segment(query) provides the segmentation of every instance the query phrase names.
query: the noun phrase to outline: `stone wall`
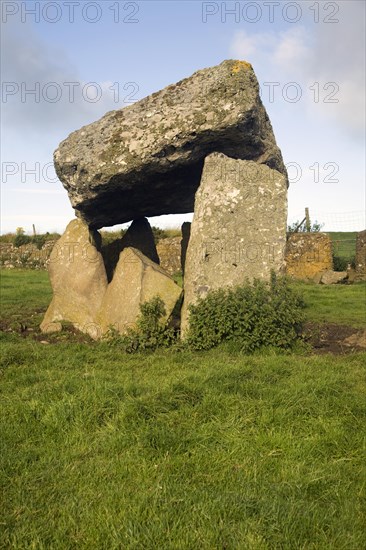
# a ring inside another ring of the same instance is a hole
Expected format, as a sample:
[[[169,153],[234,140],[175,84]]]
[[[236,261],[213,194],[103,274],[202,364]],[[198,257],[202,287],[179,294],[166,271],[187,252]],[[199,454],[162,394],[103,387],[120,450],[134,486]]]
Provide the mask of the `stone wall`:
[[[355,280],[357,281],[366,280],[366,230],[358,233],[357,238],[356,245],[355,274]]]
[[[157,250],[160,261],[161,267],[170,274],[173,275],[181,270],[181,237],[174,237],[172,238],[165,238],[160,240],[157,245]]]
[[[312,279],[318,274],[325,271],[333,269],[332,250],[332,242],[330,236],[324,233],[293,233],[288,235],[285,257],[286,267],[286,274],[291,277],[297,279]]]
[[[48,266],[47,265],[52,249],[57,241],[55,240],[50,240],[45,243],[41,249],[38,249],[35,244],[30,243],[16,248],[12,243],[0,243],[0,267],[12,269],[15,268],[44,269]]]

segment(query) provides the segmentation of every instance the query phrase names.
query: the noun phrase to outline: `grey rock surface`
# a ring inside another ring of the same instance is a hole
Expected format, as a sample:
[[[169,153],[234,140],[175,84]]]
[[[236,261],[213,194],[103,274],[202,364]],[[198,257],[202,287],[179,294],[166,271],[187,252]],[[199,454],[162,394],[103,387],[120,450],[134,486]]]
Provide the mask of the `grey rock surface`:
[[[200,186],[196,194],[194,214],[186,258],[184,280],[184,300],[182,312],[182,337],[188,328],[189,305],[206,296],[209,291],[224,287],[244,284],[246,278],[268,280],[273,269],[277,274],[283,271],[286,240],[287,206],[287,178],[278,171],[252,161],[238,160],[226,157],[223,153],[213,153],[206,158]]]
[[[259,96],[259,86],[254,72],[249,62],[228,60],[218,66],[201,70],[183,80],[145,98],[131,106],[108,113],[99,120],[74,132],[60,144],[54,155],[55,169],[68,194],[77,215],[82,218],[93,228],[99,228],[129,221],[140,217],[167,214],[193,212],[195,193],[199,185],[205,157],[213,152],[221,152],[236,159],[251,160],[274,169],[283,174],[287,183],[287,175],[280,151],[277,146],[270,121]]]

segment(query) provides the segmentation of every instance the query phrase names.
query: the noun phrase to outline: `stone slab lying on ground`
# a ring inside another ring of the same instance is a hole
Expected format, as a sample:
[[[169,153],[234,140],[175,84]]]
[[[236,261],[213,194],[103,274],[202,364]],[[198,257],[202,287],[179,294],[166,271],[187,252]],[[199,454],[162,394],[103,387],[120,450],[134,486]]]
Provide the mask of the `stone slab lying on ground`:
[[[348,278],[348,271],[338,272],[331,270],[327,270],[320,275],[320,278],[319,283],[324,285],[337,284],[345,282]]]
[[[287,175],[280,150],[277,146],[270,121],[260,98],[258,81],[250,64],[243,61],[226,60],[218,66],[198,71],[191,76],[143,99],[133,105],[106,114],[101,119],[74,132],[60,144],[54,155],[55,169],[69,195],[70,200],[78,215],[94,228],[99,228],[125,222],[145,216],[192,212],[195,193],[199,185],[205,156],[217,150],[233,158],[251,160],[282,172],[287,182]]]
[[[184,280],[184,301],[182,313],[182,336],[186,332],[188,324],[189,305],[196,303],[200,297],[205,297],[209,291],[224,287],[244,284],[246,279],[252,280],[256,278],[268,281],[272,270],[278,274],[283,269],[286,240],[287,206],[287,178],[278,171],[251,161],[238,160],[230,158],[221,153],[214,153],[206,157],[200,186],[196,194],[194,213],[186,258]]]
[[[113,277],[103,298],[97,318],[97,322],[102,334],[106,334],[111,327],[122,335],[130,328],[134,327],[140,311],[140,305],[158,295],[164,301],[166,312],[165,320],[170,316],[183,291],[164,270],[136,249],[132,248],[126,248],[122,252]]]
[[[78,329],[94,338],[98,337],[98,329],[95,325],[95,319],[100,307],[107,288],[107,278],[102,256],[93,243],[99,240],[98,235],[90,233],[86,224],[82,220],[76,219],[69,223],[64,233],[55,245],[49,258],[48,270],[53,292],[53,298],[42,322],[41,327],[42,332],[53,332],[61,330],[63,322],[69,322]]]

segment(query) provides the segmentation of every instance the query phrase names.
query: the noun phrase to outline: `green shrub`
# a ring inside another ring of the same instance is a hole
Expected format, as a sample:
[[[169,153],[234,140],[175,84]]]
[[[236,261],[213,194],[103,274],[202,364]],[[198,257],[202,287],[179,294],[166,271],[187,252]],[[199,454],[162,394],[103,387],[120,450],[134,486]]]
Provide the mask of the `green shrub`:
[[[243,351],[248,352],[267,346],[284,349],[289,349],[294,346],[299,336],[304,318],[303,312],[304,304],[302,299],[295,291],[290,288],[286,279],[276,277],[273,273],[269,284],[255,279],[254,283],[230,289],[222,289],[209,293],[205,299],[201,299],[196,305],[190,306],[189,329],[187,337],[187,344],[195,350],[206,350],[214,347],[225,341],[235,341],[239,343]]]
[[[349,265],[353,268],[355,268],[355,256],[351,257],[346,257],[335,255],[333,255],[333,270],[337,272],[346,271]]]
[[[108,336],[117,343],[122,345],[126,352],[133,352],[146,350],[153,351],[158,348],[165,347],[170,347],[176,340],[176,334],[173,328],[170,328],[167,323],[161,322],[166,313],[164,302],[158,295],[150,300],[140,305],[140,314],[136,322],[136,328],[132,328],[123,336],[119,336],[112,330]]]
[[[14,238],[14,245],[15,247],[19,247],[23,245],[28,244],[32,241],[32,238],[26,234],[18,233]]]
[[[340,272],[341,271],[346,271],[349,262],[347,258],[342,257],[334,255],[333,256],[333,267],[334,271]]]
[[[39,235],[35,235],[31,238],[31,242],[36,245],[37,249],[40,250],[42,249],[47,239],[46,235],[45,234],[41,234]]]

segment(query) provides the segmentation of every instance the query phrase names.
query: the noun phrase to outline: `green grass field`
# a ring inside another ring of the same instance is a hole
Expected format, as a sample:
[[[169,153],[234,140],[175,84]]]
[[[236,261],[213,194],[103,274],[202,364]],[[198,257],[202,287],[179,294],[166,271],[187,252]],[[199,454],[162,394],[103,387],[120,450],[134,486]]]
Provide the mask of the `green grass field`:
[[[334,255],[349,260],[355,256],[356,248],[356,242],[357,232],[330,232],[328,233],[332,240],[333,246],[333,251]]]
[[[222,348],[203,353],[186,351],[125,355],[113,344],[57,340],[47,344],[8,330],[22,323],[35,330],[52,296],[46,272],[2,271],[2,313],[0,391],[1,429],[0,477],[1,489],[0,547],[5,549],[168,549],[362,550],[366,548],[366,383],[365,352],[344,355],[284,354],[269,351],[250,356]],[[329,287],[298,283],[308,304],[307,317],[310,321],[363,325],[365,284]]]

